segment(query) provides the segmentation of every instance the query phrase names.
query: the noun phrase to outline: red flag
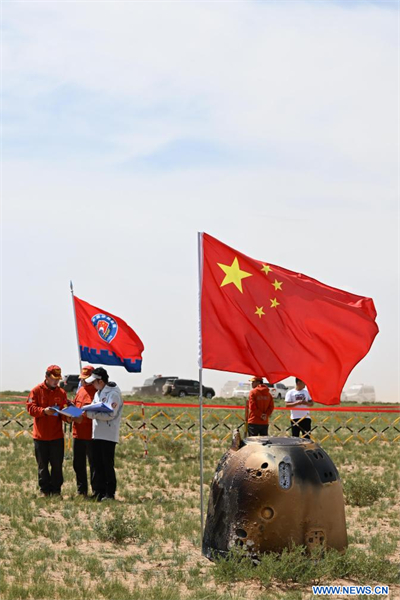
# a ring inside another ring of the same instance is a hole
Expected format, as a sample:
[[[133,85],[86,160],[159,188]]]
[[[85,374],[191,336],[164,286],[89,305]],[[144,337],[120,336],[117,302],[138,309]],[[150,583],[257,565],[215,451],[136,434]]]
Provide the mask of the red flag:
[[[128,372],[140,372],[144,347],[140,339],[127,323],[120,318],[91,305],[75,296],[74,297],[79,343],[82,360],[92,363],[98,364],[124,366]]]
[[[252,259],[204,233],[202,239],[201,325],[202,345],[202,364],[204,368],[266,376],[271,384],[290,376],[298,377],[305,382],[313,399],[323,404],[339,404],[342,388],[355,365],[367,354],[378,331],[375,321],[376,313],[373,300],[330,287],[302,274],[293,272],[269,263]]]

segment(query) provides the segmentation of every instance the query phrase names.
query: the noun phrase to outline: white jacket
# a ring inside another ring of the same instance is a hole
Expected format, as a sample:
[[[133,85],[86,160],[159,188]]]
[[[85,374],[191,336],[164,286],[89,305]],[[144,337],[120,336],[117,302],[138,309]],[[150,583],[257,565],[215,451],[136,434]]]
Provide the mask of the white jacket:
[[[94,411],[88,411],[87,416],[93,420],[92,438],[97,439],[118,442],[119,438],[120,423],[122,415],[123,403],[121,392],[115,383],[109,382],[101,391],[97,391],[93,399],[92,404],[102,402],[112,409],[113,413],[106,413]]]

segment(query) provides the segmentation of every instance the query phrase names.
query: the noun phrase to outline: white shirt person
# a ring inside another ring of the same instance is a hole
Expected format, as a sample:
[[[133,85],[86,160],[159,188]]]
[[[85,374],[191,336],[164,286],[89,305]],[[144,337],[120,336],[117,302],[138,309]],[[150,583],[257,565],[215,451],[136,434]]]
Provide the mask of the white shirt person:
[[[86,381],[92,383],[97,391],[91,404],[102,403],[110,408],[112,412],[106,413],[98,411],[88,413],[89,418],[93,418],[93,432],[92,436],[93,450],[93,496],[97,501],[114,500],[117,484],[114,462],[115,458],[115,447],[119,440],[119,432],[122,414],[123,402],[120,390],[116,384],[109,381],[108,373],[103,367],[97,367]]]
[[[296,377],[296,387],[288,391],[285,398],[286,406],[291,408],[291,415],[290,413],[292,434],[293,437],[300,437],[300,433],[304,437],[310,439],[311,423],[311,418],[310,411],[306,410],[313,405],[313,401],[308,391],[304,382],[300,379]]]

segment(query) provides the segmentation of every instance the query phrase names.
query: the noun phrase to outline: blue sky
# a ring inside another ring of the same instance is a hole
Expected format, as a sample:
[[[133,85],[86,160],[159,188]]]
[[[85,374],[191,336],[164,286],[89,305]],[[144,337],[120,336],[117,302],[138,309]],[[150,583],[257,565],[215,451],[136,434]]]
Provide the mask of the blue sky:
[[[375,384],[381,397],[395,397],[398,379],[397,284],[398,209],[397,205],[398,49],[397,2],[381,2],[95,3],[3,3],[3,340],[2,388],[31,387],[42,374],[45,363],[60,362],[65,372],[76,372],[75,345],[68,285],[73,278],[78,296],[124,318],[139,332],[146,346],[143,377],[116,370],[115,377],[126,390],[154,373],[171,372],[193,377],[197,371],[197,230],[204,230],[251,256],[303,272],[334,286],[375,298],[381,331],[368,357],[354,370],[350,383],[364,382]],[[34,357],[23,376],[14,366],[21,358],[20,343],[15,340],[15,324],[24,344],[23,356]],[[205,379],[217,388],[230,376],[210,372]],[[171,347],[171,331],[177,342]]]

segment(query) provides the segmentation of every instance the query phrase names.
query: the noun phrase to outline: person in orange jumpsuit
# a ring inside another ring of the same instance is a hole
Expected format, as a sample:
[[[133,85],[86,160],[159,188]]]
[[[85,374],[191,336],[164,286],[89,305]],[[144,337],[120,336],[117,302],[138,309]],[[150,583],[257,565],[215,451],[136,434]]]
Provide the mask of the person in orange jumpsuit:
[[[248,426],[248,436],[268,436],[268,420],[274,409],[274,402],[269,390],[268,386],[264,384],[262,377],[255,376],[251,379],[252,385],[252,389],[250,392],[246,410]]]
[[[88,458],[90,473],[90,481],[92,485],[93,473],[93,454],[92,431],[92,420],[88,418],[86,412],[80,417],[72,419],[73,423],[73,467],[76,475],[77,489],[79,495],[87,496],[88,492],[87,465]],[[92,403],[96,390],[93,384],[88,384],[85,380],[93,374],[94,367],[90,365],[82,368],[79,378],[81,380],[81,384],[73,402],[80,410],[84,406]]]
[[[64,456],[64,436],[62,424],[62,420],[67,420],[56,413],[51,407],[56,406],[60,409],[67,407],[67,393],[59,387],[59,383],[62,378],[60,366],[50,365],[46,370],[44,382],[33,388],[28,397],[27,404],[27,411],[33,418],[33,436],[36,460],[38,467],[38,482],[42,495],[60,495],[63,482],[63,473],[62,468]]]

